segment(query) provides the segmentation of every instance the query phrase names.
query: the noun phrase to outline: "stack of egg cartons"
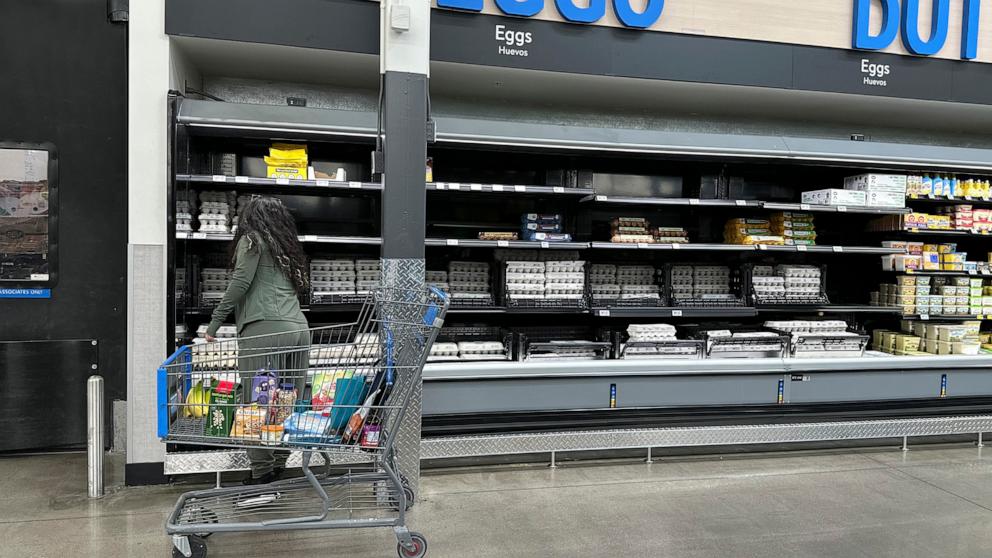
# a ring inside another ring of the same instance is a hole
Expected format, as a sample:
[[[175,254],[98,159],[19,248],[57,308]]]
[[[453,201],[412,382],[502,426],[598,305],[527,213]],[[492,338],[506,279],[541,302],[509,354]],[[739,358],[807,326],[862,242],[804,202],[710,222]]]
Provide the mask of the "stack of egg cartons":
[[[176,218],[176,232],[192,232],[192,222],[193,216],[197,209],[197,196],[193,190],[183,190],[177,192],[176,211],[175,220]]]
[[[323,302],[326,297],[349,295],[354,295],[356,291],[355,284],[356,277],[355,262],[349,259],[312,259],[310,265],[312,301],[316,303]]]
[[[752,273],[752,284],[755,296],[758,301],[784,300],[786,295],[785,277],[775,275],[773,266],[754,266]]]
[[[199,194],[200,201],[199,232],[220,233],[230,233],[236,199],[234,191],[204,191]]]
[[[822,291],[821,278],[821,270],[818,266],[804,265],[778,265],[775,269],[775,275],[784,277],[786,299],[802,302],[808,301],[813,302],[819,300]]]
[[[469,304],[485,304],[492,301],[489,274],[489,264],[485,262],[463,261],[454,261],[449,263],[448,274],[448,283],[453,301]]]
[[[459,355],[459,348],[457,343],[451,342],[442,342],[438,341],[432,344],[427,361],[457,360]]]
[[[617,267],[617,282],[621,288],[621,300],[648,299],[659,300],[659,288],[655,281],[655,270],[653,266],[645,265],[622,265]]]
[[[458,355],[461,360],[505,360],[506,356],[506,349],[502,342],[494,341],[464,341],[457,343],[458,349]]]
[[[447,292],[451,291],[448,283],[448,273],[445,271],[434,271],[428,270],[425,277],[428,284]]]
[[[205,306],[213,306],[219,304],[230,283],[230,274],[228,270],[224,268],[203,268],[201,271],[201,279],[200,288],[201,304]]]
[[[187,284],[186,281],[186,268],[176,268],[175,273],[175,298],[177,304],[184,304]]]
[[[578,300],[584,297],[585,286],[584,261],[580,260],[558,260],[545,262],[545,299],[557,299]]]
[[[356,277],[356,290],[357,294],[367,294],[379,284],[381,275],[381,264],[379,259],[360,259],[355,261]]]
[[[506,269],[506,294],[508,302],[516,300],[541,300],[545,298],[545,262],[521,261],[508,261],[505,263]]]
[[[590,291],[594,304],[598,301],[610,301],[619,299],[621,294],[621,287],[617,280],[617,266],[610,264],[593,264],[589,267],[588,274],[588,281],[590,285]]]
[[[677,265],[672,267],[672,290],[674,298],[701,301],[706,300],[715,302],[729,300],[733,297],[730,285],[730,269],[726,266],[700,265],[696,266],[684,265]]]
[[[661,343],[667,341],[671,341],[676,339],[676,330],[673,325],[660,323],[662,324],[630,324],[627,329],[628,338],[627,343]],[[656,355],[660,352],[669,352],[660,349],[657,345],[647,345],[643,346],[625,347],[624,356],[629,357],[633,356]]]

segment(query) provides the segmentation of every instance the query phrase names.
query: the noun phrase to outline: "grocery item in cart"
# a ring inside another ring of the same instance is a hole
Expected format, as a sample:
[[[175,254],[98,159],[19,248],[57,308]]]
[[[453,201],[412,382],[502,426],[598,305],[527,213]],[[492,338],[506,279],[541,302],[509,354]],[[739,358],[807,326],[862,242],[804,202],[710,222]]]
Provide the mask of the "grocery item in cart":
[[[234,423],[230,435],[237,438],[245,438],[256,439],[260,438],[262,427],[267,424],[268,413],[267,409],[257,404],[243,405],[236,408],[234,416]]]

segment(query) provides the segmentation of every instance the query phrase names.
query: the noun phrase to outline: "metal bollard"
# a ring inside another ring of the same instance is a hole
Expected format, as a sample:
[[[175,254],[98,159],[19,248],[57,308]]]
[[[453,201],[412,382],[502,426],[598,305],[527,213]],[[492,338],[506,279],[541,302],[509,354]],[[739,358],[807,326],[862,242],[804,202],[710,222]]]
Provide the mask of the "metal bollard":
[[[105,433],[104,422],[104,379],[97,374],[89,378],[87,382],[87,430],[88,482],[88,494],[90,498],[101,498],[104,494],[104,437]]]

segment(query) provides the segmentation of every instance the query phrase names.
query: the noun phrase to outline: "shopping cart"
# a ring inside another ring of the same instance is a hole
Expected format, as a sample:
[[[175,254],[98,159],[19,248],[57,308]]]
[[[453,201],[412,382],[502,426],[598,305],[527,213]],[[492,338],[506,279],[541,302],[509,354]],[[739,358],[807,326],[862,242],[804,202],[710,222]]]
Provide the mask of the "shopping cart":
[[[206,557],[206,537],[214,533],[370,527],[393,527],[398,540],[397,553],[402,558],[422,558],[427,552],[426,538],[405,528],[405,515],[415,496],[396,466],[398,432],[432,344],[442,324],[448,305],[448,296],[434,287],[421,290],[378,288],[367,298],[355,323],[309,329],[298,332],[196,344],[180,348],[158,369],[158,437],[173,444],[283,451],[298,450],[302,455],[302,477],[260,485],[194,491],[182,494],[167,521],[166,532],[173,537],[173,557]]]

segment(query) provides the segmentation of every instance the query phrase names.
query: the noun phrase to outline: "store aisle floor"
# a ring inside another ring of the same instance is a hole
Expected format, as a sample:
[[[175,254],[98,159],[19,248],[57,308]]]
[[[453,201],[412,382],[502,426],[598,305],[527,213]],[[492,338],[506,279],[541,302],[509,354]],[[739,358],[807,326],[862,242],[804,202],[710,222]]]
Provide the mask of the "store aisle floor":
[[[554,471],[536,467],[471,470],[430,474],[423,479],[422,498],[411,518],[411,526],[429,536],[431,558],[542,557],[858,557],[975,557],[992,555],[992,452],[962,445],[917,448],[906,454],[890,449],[659,460],[652,465],[630,463],[570,464]],[[170,547],[161,527],[182,486],[115,489],[102,500],[87,501],[85,455],[0,458],[0,557],[169,557]],[[389,530],[367,530],[358,532],[309,532],[215,536],[210,539],[210,557],[320,556],[350,558],[395,557],[395,543]]]

